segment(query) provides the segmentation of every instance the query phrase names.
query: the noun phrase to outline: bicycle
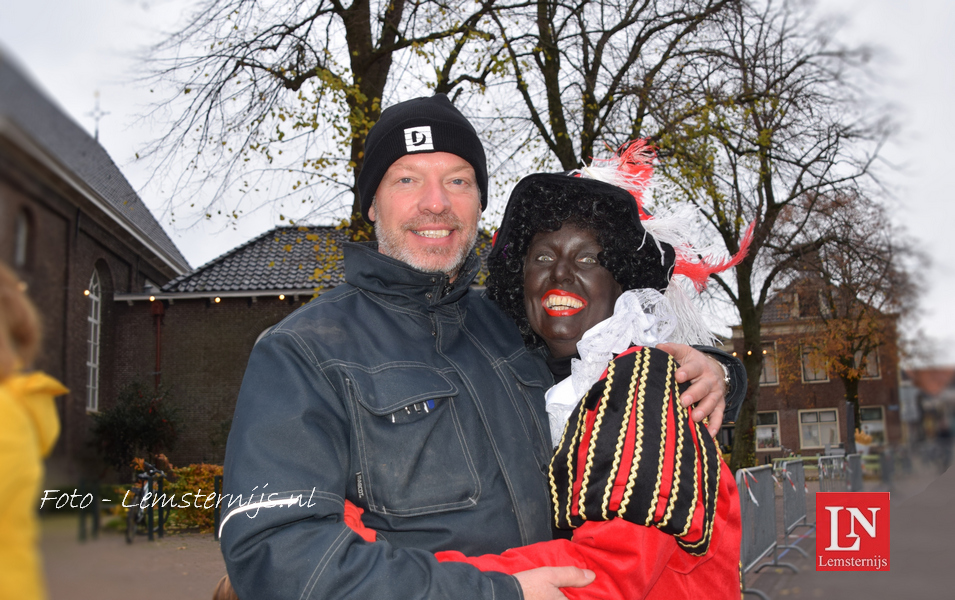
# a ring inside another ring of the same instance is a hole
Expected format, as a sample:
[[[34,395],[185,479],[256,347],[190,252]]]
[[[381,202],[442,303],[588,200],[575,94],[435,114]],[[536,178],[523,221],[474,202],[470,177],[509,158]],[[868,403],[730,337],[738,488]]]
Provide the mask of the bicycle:
[[[128,544],[132,544],[140,524],[144,522],[146,515],[146,511],[142,505],[142,501],[147,491],[152,491],[152,483],[157,476],[163,478],[166,476],[165,472],[157,468],[150,463],[144,461],[143,463],[145,470],[136,474],[137,482],[133,484],[137,487],[132,499],[133,505],[129,506],[127,514],[126,541]]]

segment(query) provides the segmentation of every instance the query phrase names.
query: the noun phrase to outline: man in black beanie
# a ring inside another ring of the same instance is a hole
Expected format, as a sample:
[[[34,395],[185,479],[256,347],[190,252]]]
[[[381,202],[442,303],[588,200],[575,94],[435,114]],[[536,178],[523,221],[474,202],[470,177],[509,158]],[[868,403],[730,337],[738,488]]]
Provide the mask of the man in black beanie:
[[[546,473],[552,451],[542,392],[554,382],[542,358],[527,351],[515,323],[471,284],[481,265],[473,249],[479,219],[488,199],[488,177],[484,149],[473,127],[443,94],[400,103],[385,110],[367,137],[364,165],[357,182],[364,217],[375,224],[378,243],[345,245],[345,283],[306,304],[270,330],[253,348],[239,395],[226,452],[221,547],[238,597],[260,600],[271,598],[480,598],[508,600],[563,597],[558,588],[586,586],[593,573],[574,567],[533,569],[513,576],[478,570],[464,563],[437,563],[433,552],[450,549],[477,556],[551,539],[551,518]],[[346,498],[363,510],[363,523],[378,534],[370,544],[345,524],[343,503]],[[683,364],[697,386],[721,390],[722,376]]]
[[[424,271],[445,273],[453,280],[474,246],[481,213],[487,204],[487,168],[483,146],[473,127],[442,93],[432,97],[409,100],[385,109],[368,136],[365,146],[365,163],[357,179],[363,217],[374,224],[380,252]]]

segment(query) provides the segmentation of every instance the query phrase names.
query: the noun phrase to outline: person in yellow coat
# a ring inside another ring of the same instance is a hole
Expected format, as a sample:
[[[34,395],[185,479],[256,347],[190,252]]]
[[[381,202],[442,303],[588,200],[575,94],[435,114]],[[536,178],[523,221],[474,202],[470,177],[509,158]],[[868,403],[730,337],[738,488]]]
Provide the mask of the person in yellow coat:
[[[46,598],[38,544],[39,540],[38,508],[43,478],[43,459],[52,449],[60,430],[54,398],[68,391],[61,383],[44,373],[27,371],[37,353],[40,341],[40,327],[35,309],[24,293],[25,288],[14,274],[0,263],[0,600],[34,600]]]

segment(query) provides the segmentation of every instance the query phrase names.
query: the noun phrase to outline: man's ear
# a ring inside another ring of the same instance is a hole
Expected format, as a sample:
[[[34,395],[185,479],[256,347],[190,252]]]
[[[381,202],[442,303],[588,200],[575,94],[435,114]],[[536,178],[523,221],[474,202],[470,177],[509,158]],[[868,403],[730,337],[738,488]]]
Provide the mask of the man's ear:
[[[373,223],[376,219],[375,202],[373,201],[371,206],[369,208],[368,213],[368,217],[369,221]]]

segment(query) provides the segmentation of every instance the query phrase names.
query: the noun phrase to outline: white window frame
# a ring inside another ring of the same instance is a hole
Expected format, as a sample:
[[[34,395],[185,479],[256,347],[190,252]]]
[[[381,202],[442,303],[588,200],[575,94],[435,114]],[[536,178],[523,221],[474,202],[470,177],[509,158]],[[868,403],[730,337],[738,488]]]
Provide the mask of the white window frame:
[[[874,363],[875,367],[875,374],[862,373],[861,379],[870,380],[874,380],[881,379],[881,368],[878,348],[874,348],[867,356],[866,364],[869,369]],[[861,351],[858,351],[854,357],[854,361],[857,366],[861,363]]]
[[[779,385],[779,376],[776,346],[776,341],[771,342],[763,342],[762,345],[763,357],[764,357],[760,375],[759,386],[774,386]],[[771,381],[763,379],[767,376],[767,371],[766,366],[770,359],[771,358],[773,371],[775,379]]]
[[[781,441],[781,432],[779,418],[779,411],[759,411],[757,414],[756,437],[756,451],[770,451],[781,450],[782,446]],[[776,446],[766,447],[760,447],[759,442],[760,439],[759,434],[760,429],[769,429],[771,428],[775,429]],[[771,414],[775,415],[775,424],[758,425],[758,416],[763,414]]]
[[[825,379],[807,379],[807,358],[811,358],[815,352],[809,348],[803,346],[801,350],[800,368],[801,372],[802,382],[806,384],[825,383],[829,382],[828,360],[826,361],[822,368],[825,375]]]
[[[98,273],[94,270],[89,283],[89,292],[90,310],[87,319],[89,325],[87,366],[87,391],[86,408],[87,412],[99,412],[100,364],[100,352],[102,325],[102,287]]]
[[[798,420],[800,447],[802,449],[820,449],[825,447],[826,442],[818,429],[820,423],[823,423],[818,418],[819,413],[826,412],[832,412],[835,416],[834,422],[836,437],[835,441],[830,443],[830,447],[834,447],[842,442],[841,435],[841,429],[839,417],[839,411],[835,408],[820,408],[816,409],[804,409],[798,410],[797,418]],[[819,445],[806,445],[804,438],[804,425],[812,425],[812,423],[803,423],[803,415],[808,413],[817,413],[817,419],[815,423],[817,427],[817,436],[819,440]],[[831,420],[825,423],[833,423]]]
[[[871,424],[878,424],[877,431],[881,432],[882,438],[881,442],[873,439],[873,444],[880,445],[887,443],[886,414],[885,407],[881,406],[860,406],[860,418],[859,429],[864,433],[872,435]],[[862,414],[869,410],[878,410],[881,416],[879,420],[872,419],[862,420]]]

